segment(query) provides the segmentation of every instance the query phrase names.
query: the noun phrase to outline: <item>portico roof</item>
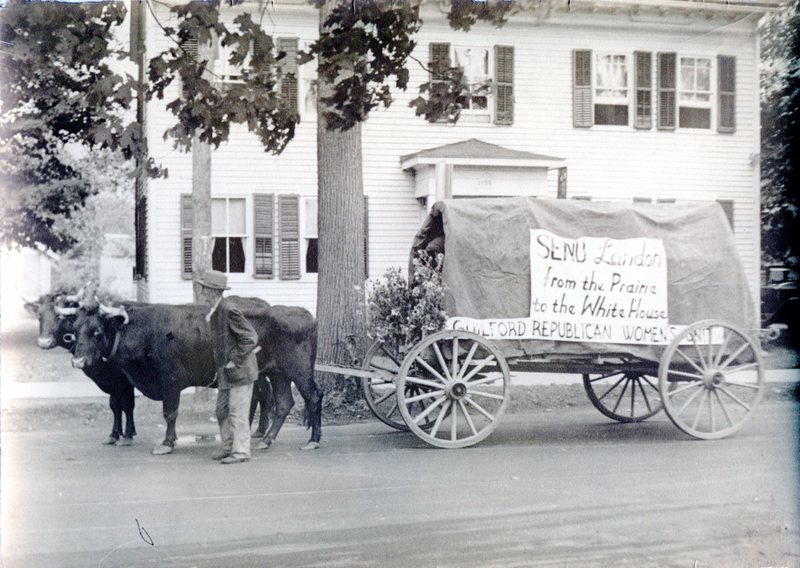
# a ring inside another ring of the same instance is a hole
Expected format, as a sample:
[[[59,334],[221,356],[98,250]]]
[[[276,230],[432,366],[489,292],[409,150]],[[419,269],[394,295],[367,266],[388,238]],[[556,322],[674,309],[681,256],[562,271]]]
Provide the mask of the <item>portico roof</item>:
[[[472,138],[467,140],[423,150],[400,157],[402,170],[406,170],[422,164],[433,165],[439,163],[458,165],[553,168],[564,166],[564,159],[525,151],[511,149]]]

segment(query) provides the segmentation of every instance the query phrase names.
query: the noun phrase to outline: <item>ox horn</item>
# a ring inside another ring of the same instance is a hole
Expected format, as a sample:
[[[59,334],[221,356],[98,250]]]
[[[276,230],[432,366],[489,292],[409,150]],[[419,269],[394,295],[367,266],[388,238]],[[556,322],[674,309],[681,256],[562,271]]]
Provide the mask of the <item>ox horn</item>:
[[[65,301],[73,303],[78,303],[84,295],[85,287],[86,286],[82,286],[74,295],[65,295],[64,298]]]
[[[61,316],[66,316],[75,315],[79,308],[66,308],[56,305],[55,304],[54,309],[57,314]]]
[[[99,310],[101,314],[110,316],[111,317],[116,317],[120,316],[124,318],[123,324],[127,324],[129,321],[129,317],[124,307],[114,307],[106,306],[98,301],[99,306]]]
[[[25,304],[34,304],[38,303],[39,299],[40,298],[31,299],[25,296],[24,294],[20,293],[21,298]]]

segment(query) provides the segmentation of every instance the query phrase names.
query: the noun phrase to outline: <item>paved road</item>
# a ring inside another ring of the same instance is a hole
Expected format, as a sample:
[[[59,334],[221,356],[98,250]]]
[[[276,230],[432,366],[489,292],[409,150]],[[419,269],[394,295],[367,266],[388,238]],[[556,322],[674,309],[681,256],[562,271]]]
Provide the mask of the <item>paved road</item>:
[[[2,475],[2,567],[118,567],[141,566],[189,567],[530,566],[733,567],[800,566],[800,535],[798,531],[798,425],[793,404],[776,402],[763,405],[752,423],[732,439],[704,443],[686,438],[662,415],[642,425],[613,425],[589,407],[505,418],[493,435],[475,448],[448,451],[429,448],[410,434],[394,432],[375,422],[324,428],[322,448],[311,453],[297,450],[307,435],[302,428],[286,426],[274,448],[244,465],[222,466],[209,459],[214,442],[196,440],[188,434],[214,433],[214,424],[181,425],[183,436],[179,450],[171,456],[151,457],[150,444],[164,434],[158,427],[143,425],[133,448],[101,447],[107,428],[106,422],[68,431],[4,431]]]

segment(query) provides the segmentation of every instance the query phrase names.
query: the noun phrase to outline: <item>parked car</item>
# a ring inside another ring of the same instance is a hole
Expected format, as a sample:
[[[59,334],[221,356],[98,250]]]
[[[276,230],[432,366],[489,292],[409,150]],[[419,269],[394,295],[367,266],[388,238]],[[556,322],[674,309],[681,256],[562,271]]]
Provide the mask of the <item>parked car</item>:
[[[797,343],[799,338],[796,330],[800,316],[800,291],[798,287],[798,276],[800,272],[800,266],[771,265],[764,268],[761,292],[761,304],[762,326],[766,327],[775,324],[782,324],[786,326],[786,340],[792,344]]]

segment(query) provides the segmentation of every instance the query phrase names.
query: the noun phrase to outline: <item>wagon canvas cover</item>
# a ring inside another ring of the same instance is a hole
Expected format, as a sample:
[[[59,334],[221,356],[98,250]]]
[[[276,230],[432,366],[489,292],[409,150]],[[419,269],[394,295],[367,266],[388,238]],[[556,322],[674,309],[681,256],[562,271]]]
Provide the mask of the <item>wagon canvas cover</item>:
[[[743,268],[734,245],[733,235],[722,208],[717,203],[672,203],[666,204],[597,202],[516,197],[512,198],[452,199],[437,203],[412,244],[412,254],[423,248],[433,252],[444,248],[443,280],[447,288],[446,307],[448,315],[483,320],[531,317],[531,232],[556,235],[568,244],[570,240],[627,239],[650,239],[666,252],[666,305],[670,325],[684,326],[703,319],[722,319],[749,332],[755,329],[755,311]],[[638,343],[585,342],[578,340],[517,339],[497,341],[506,356],[546,354],[624,353],[649,360],[659,360],[665,345]]]

